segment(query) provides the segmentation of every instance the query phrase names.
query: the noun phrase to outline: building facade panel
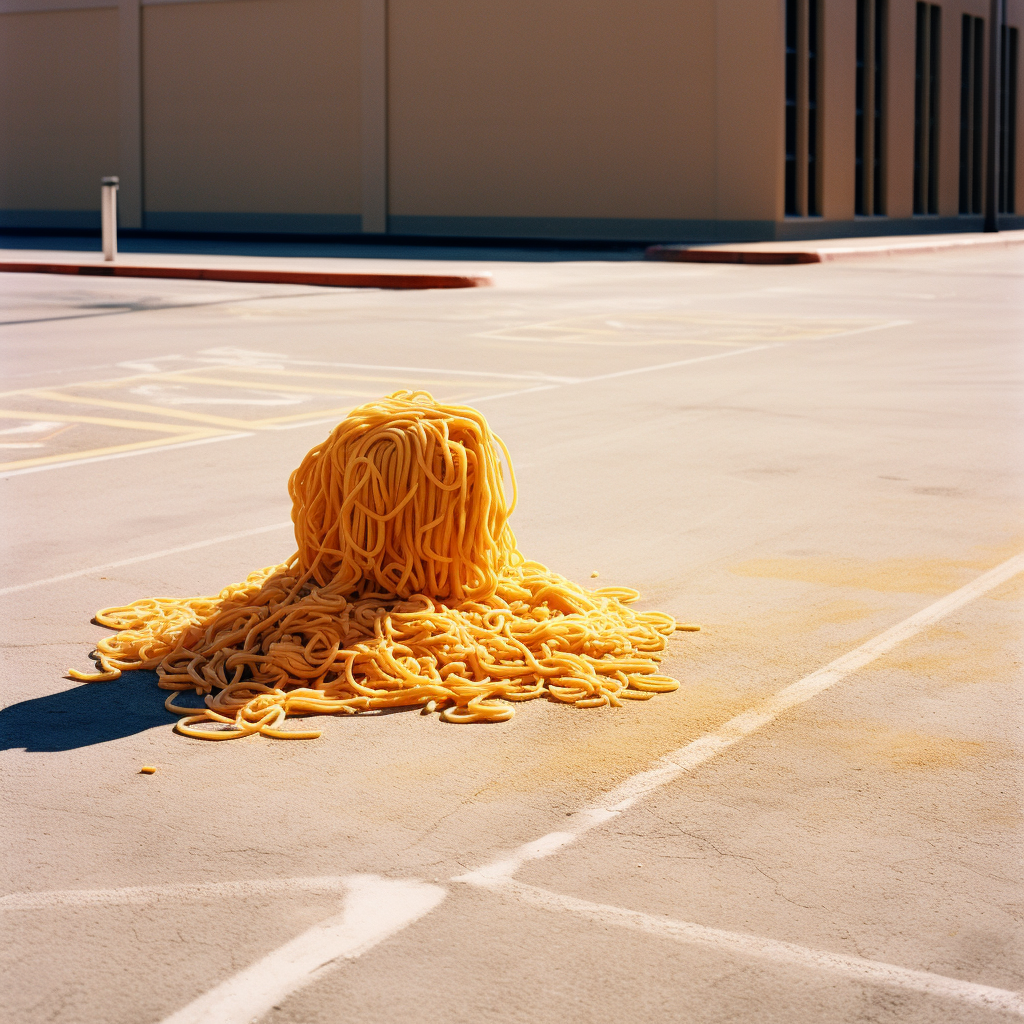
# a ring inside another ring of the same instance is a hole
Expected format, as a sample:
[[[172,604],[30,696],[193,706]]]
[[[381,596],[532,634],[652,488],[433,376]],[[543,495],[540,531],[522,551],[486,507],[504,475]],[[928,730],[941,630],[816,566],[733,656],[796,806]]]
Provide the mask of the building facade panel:
[[[854,189],[855,165],[855,105],[856,77],[854,61],[850,59],[850,41],[856,37],[857,4],[848,0],[822,0],[822,91],[821,187],[822,195],[821,216],[827,220],[847,221],[853,218],[855,212]]]
[[[714,7],[711,0],[640,0],[628,5],[616,0],[522,0],[516,3],[481,3],[477,0],[391,0],[389,7],[389,206],[392,216],[579,218],[713,218],[715,214],[714,147]]]
[[[989,0],[608,0],[432,0],[46,0],[0,1],[0,226],[79,227],[97,223],[100,175],[118,173],[124,180],[123,226],[168,230],[402,234],[697,241],[965,230],[981,227],[988,97]],[[1017,74],[1012,157],[1017,195],[1002,198],[1015,212],[1003,224],[1023,227],[1024,111]],[[1024,26],[1024,0],[1006,0],[1006,21],[1019,35]],[[964,16],[969,14],[979,47],[965,73]]]
[[[117,12],[111,9],[82,9],[60,11],[0,13],[0,210],[22,211],[23,226],[98,226],[99,178],[117,173],[118,64],[117,59]]]
[[[143,7],[142,60],[144,199],[147,215],[159,214],[164,228],[173,226],[167,215],[181,214],[183,230],[195,229],[203,222],[194,215],[262,215],[266,224],[286,225],[279,215],[359,215],[361,203],[359,137],[359,0],[232,0],[213,3],[167,3]],[[246,220],[231,216],[210,222],[210,230],[225,230],[224,223],[246,224]]]
[[[739,230],[746,221],[770,226],[783,217],[784,201],[783,191],[784,47],[783,20],[784,0],[717,0],[715,34],[716,93],[714,98],[715,132],[715,217]]]

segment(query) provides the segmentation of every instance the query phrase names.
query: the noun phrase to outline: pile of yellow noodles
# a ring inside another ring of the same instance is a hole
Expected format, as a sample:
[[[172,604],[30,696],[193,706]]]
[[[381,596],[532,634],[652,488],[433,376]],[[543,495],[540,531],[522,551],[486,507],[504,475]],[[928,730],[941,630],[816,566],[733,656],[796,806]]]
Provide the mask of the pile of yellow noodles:
[[[117,678],[123,670],[156,668],[161,688],[206,694],[206,710],[179,708],[170,694],[164,706],[179,715],[178,732],[205,739],[227,739],[256,733],[283,738],[315,738],[319,731],[281,729],[286,716],[355,712],[418,704],[452,722],[505,721],[515,713],[511,703],[543,696],[584,708],[611,705],[676,689],[679,683],[657,671],[658,656],[675,627],[675,619],[660,612],[635,612],[626,605],[640,595],[623,587],[587,591],[521,555],[507,521],[516,502],[506,503],[499,450],[513,473],[507,451],[475,409],[441,404],[425,392],[399,392],[353,410],[325,441],[311,450],[289,480],[298,552],[285,563],[258,571],[214,597],[145,599],[97,613],[96,621],[119,631],[97,644],[100,673],[70,672],[72,678],[91,681]]]

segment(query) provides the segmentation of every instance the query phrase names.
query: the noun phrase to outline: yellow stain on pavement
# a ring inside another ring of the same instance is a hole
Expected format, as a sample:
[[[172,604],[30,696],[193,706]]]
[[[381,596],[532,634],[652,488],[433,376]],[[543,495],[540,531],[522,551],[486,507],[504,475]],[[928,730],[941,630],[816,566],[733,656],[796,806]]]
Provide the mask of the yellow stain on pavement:
[[[728,567],[732,573],[739,576],[779,579],[834,587],[877,591],[942,595],[956,590],[980,572],[990,567],[989,561],[915,558],[893,558],[878,560],[818,557],[750,559]]]

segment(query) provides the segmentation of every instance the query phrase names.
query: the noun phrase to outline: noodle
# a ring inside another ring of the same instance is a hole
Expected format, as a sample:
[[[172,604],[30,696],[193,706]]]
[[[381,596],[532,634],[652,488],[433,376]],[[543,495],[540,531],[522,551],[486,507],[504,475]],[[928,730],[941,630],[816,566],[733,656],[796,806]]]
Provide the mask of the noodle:
[[[477,410],[438,403],[427,392],[399,392],[351,411],[324,442],[311,449],[288,482],[298,551],[284,563],[257,571],[213,597],[145,599],[96,613],[96,621],[119,632],[97,644],[98,673],[69,672],[72,679],[91,681],[114,679],[127,670],[155,669],[180,733],[204,739],[229,739],[256,733],[278,738],[316,738],[320,731],[281,728],[287,717],[321,714],[348,714],[417,704],[450,722],[507,721],[514,713],[513,703],[543,697],[585,708],[616,705],[676,689],[679,683],[657,671],[660,652],[677,626],[671,615],[629,609],[638,592],[616,586],[589,591],[521,555],[507,520],[515,506],[515,481],[507,451]],[[176,691],[206,694],[204,710],[174,704]],[[506,503],[499,452],[503,454],[512,480],[513,501]]]

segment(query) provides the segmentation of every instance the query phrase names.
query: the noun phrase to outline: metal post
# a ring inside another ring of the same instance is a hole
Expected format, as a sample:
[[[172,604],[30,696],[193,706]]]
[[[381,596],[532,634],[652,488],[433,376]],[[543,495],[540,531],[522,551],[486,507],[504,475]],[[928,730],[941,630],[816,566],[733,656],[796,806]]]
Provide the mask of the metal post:
[[[989,232],[998,232],[999,173],[1000,155],[999,137],[1000,117],[1000,72],[1001,38],[1003,15],[1003,0],[991,0],[990,5],[989,59],[987,147],[985,175],[985,216],[984,231]]]
[[[119,181],[117,176],[101,178],[101,224],[103,257],[105,261],[115,261],[117,254],[117,196]]]

